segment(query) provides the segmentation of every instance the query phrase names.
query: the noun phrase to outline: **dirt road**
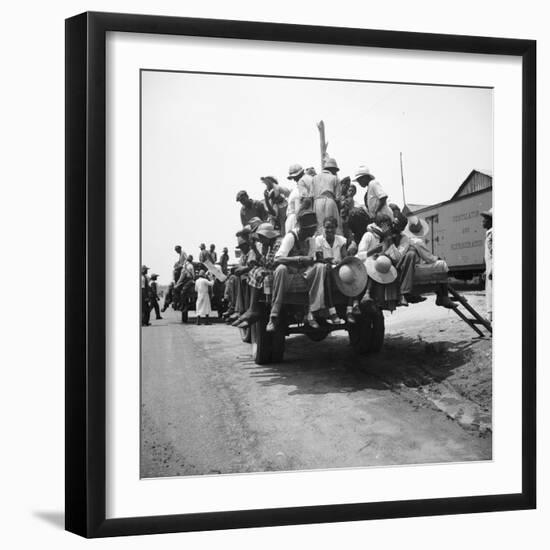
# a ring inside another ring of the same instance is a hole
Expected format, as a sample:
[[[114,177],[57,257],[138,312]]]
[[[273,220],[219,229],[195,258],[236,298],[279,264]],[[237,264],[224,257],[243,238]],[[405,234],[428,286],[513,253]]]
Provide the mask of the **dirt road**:
[[[250,359],[250,345],[241,342],[237,330],[222,323],[209,326],[181,325],[176,313],[168,310],[163,321],[154,321],[151,327],[142,328],[142,425],[141,476],[145,477],[347,467],[491,459],[492,440],[491,421],[492,380],[491,375],[491,339],[481,339],[453,313],[435,306],[432,299],[386,316],[386,338],[383,350],[375,356],[360,357],[354,354],[343,330],[316,344],[300,334],[288,338],[284,363],[259,366]],[[483,295],[470,292],[468,300],[483,312]]]

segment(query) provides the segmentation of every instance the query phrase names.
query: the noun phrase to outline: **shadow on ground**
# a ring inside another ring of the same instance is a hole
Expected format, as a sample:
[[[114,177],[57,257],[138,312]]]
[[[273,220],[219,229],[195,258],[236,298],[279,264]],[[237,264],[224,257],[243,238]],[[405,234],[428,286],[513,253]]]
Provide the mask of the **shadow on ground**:
[[[287,338],[284,362],[261,366],[253,364],[248,365],[252,377],[259,379],[261,384],[267,386],[283,384],[294,387],[288,394],[317,394],[355,392],[366,389],[391,390],[404,385],[411,388],[417,388],[445,380],[458,368],[469,363],[471,359],[474,340],[466,340],[457,342],[443,341],[430,343],[398,333],[387,336],[382,351],[376,354],[361,356],[353,352],[346,338],[338,337],[330,337],[319,343],[311,342],[307,337],[299,335],[292,338]]]

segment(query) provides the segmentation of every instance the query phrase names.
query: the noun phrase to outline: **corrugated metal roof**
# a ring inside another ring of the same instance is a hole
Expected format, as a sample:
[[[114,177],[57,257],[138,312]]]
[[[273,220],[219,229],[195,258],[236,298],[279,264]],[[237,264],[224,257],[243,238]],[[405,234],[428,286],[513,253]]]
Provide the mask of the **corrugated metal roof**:
[[[455,194],[451,198],[451,200],[461,196],[462,192],[476,173],[484,175],[492,179],[492,171],[484,169],[473,169],[459,187]]]

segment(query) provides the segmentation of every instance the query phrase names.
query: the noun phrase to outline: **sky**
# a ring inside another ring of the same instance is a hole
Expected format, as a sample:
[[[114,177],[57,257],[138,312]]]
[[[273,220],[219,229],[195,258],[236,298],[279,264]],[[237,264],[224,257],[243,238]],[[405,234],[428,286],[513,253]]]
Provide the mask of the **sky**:
[[[197,257],[200,243],[215,243],[218,253],[227,245],[232,260],[236,239],[235,234],[240,228],[240,205],[234,197],[243,188],[253,198],[262,199],[264,188],[260,176],[272,175],[289,188],[296,184],[286,179],[290,164],[320,167],[320,144],[317,121],[324,120],[329,154],[337,160],[341,177],[354,174],[359,165],[367,165],[389,195],[389,201],[403,205],[399,156],[403,152],[406,202],[427,205],[450,199],[472,169],[492,169],[493,143],[493,114],[492,89],[356,82],[144,71],[142,79],[142,259],[159,277],[161,284],[169,283],[176,256],[174,246],[179,243],[185,251]],[[357,202],[363,204],[363,190],[358,187]]]

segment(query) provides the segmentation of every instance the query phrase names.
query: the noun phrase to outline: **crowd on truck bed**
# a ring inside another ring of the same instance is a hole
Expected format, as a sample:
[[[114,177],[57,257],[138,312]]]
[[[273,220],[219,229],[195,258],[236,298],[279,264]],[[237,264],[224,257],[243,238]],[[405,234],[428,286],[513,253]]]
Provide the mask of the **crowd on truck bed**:
[[[265,186],[262,200],[253,199],[245,189],[237,193],[236,200],[240,205],[241,228],[236,232],[238,264],[230,267],[227,247],[218,261],[214,244],[208,251],[203,243],[200,247],[198,274],[191,255],[187,255],[179,245],[174,248],[179,257],[174,267],[174,280],[168,289],[163,311],[173,302],[183,309],[194,292],[197,296],[196,312],[199,325],[202,317],[208,324],[212,309],[210,299],[215,279],[223,282],[224,319],[234,326],[245,329],[260,319],[260,302],[267,302],[270,307],[269,321],[266,331],[274,331],[278,325],[285,294],[295,292],[308,293],[308,309],[304,322],[314,329],[319,328],[320,317],[330,324],[356,323],[356,317],[368,308],[377,307],[392,311],[397,307],[425,300],[424,296],[413,294],[413,276],[419,265],[429,266],[430,272],[444,274],[449,270],[444,260],[432,254],[424,242],[430,228],[425,221],[415,216],[405,216],[398,206],[388,201],[388,195],[367,166],[361,164],[353,177],[338,178],[339,167],[335,159],[327,158],[320,173],[297,164],[290,165],[287,178],[290,185],[281,185],[273,175],[259,178]],[[142,300],[149,300],[151,304],[142,306],[147,324],[152,304],[159,318],[158,299],[150,297],[151,293],[145,272],[142,278]],[[446,281],[437,285],[436,304],[449,309],[457,308],[449,297]],[[344,320],[337,314],[333,299],[336,292],[348,297]],[[364,205],[357,205],[354,198],[357,191],[356,184],[365,189]],[[482,213],[485,227],[491,229],[492,211]]]

